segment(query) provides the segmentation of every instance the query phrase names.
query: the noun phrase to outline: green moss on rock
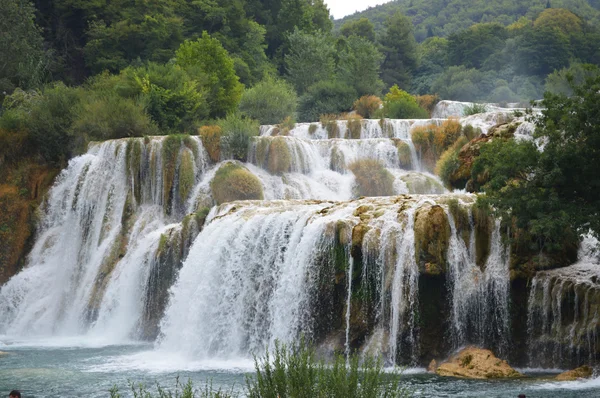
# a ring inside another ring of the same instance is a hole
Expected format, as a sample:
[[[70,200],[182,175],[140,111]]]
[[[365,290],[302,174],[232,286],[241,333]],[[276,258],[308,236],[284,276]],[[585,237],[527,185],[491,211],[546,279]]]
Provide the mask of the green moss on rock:
[[[188,197],[190,192],[194,185],[195,181],[195,175],[193,155],[191,151],[187,150],[182,152],[179,170],[179,195],[182,201],[185,201]]]
[[[210,184],[214,200],[219,205],[223,203],[240,200],[263,200],[263,192],[262,185],[259,179],[248,170],[237,163],[229,162],[219,168]]]
[[[289,149],[285,138],[279,137],[275,137],[271,142],[269,146],[268,155],[268,169],[270,173],[275,174],[282,174],[291,170],[291,154]]]

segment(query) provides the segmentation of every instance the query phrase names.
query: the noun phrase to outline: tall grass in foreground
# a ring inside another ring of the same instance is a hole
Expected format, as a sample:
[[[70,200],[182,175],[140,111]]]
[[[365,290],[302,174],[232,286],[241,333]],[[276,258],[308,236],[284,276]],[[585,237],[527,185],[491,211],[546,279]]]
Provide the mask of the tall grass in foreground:
[[[412,396],[411,392],[400,384],[400,372],[396,370],[389,372],[384,371],[381,361],[369,358],[362,361],[356,354],[347,359],[342,355],[336,355],[330,363],[317,359],[314,350],[301,343],[290,347],[276,342],[275,348],[270,355],[268,351],[263,357],[255,358],[255,374],[246,376],[246,391],[241,395],[251,398],[406,398]],[[214,390],[211,384],[207,383],[203,389],[195,389],[190,380],[184,385],[177,380],[174,392],[168,391],[157,385],[154,395],[144,386],[130,382],[130,389],[134,398],[231,398],[239,396],[230,391]],[[116,386],[110,390],[111,398],[122,398]]]

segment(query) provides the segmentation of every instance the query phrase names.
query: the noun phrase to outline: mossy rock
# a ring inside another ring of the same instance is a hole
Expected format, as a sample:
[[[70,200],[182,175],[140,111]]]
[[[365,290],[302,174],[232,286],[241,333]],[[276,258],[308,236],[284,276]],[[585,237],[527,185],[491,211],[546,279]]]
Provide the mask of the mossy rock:
[[[270,173],[279,175],[290,171],[292,158],[291,153],[288,146],[285,138],[280,137],[276,137],[271,140],[268,151],[268,169]]]
[[[337,172],[342,173],[346,170],[346,164],[345,157],[344,153],[335,146],[331,149],[330,169]]]
[[[347,120],[347,128],[349,133],[349,137],[347,138],[354,139],[359,139],[361,138],[362,128],[362,118],[358,117],[352,117]]]
[[[451,233],[450,226],[444,210],[440,205],[425,205],[416,210],[415,216],[414,226],[415,238],[415,257],[421,273],[433,275],[438,275],[446,271],[447,255]]]
[[[436,179],[431,177],[424,174],[416,173],[407,173],[399,178],[406,183],[410,195],[411,194],[443,194],[446,190],[442,184]]]
[[[407,143],[401,140],[395,140],[396,145],[397,149],[400,168],[408,170],[413,168],[412,163],[412,155],[410,147]]]
[[[448,205],[449,211],[453,218],[455,225],[457,231],[462,238],[466,246],[469,247],[470,241],[470,237],[471,227],[469,211],[468,209],[460,204],[458,200],[453,198],[449,200]]]
[[[371,159],[361,159],[349,165],[349,169],[355,174],[356,184],[357,196],[389,196],[394,195],[394,177],[384,166],[381,162]]]
[[[189,150],[183,150],[181,157],[179,171],[179,195],[181,200],[184,201],[187,199],[194,185],[195,181],[195,175],[193,153]]]
[[[236,163],[228,162],[219,168],[210,184],[214,200],[219,205],[223,203],[240,200],[261,200],[264,198],[262,185],[259,179],[246,168]]]
[[[491,213],[491,209],[477,203],[472,207],[475,230],[475,245],[476,263],[479,267],[483,268],[485,265],[491,249],[491,237],[494,224],[494,220]]]
[[[203,145],[207,152],[211,161],[215,162],[219,162],[221,155],[221,143],[222,129],[218,126],[204,126],[199,129],[199,134],[202,141]]]
[[[271,142],[271,139],[268,137],[257,137],[255,143],[255,160],[257,165],[261,167],[265,167],[267,160],[267,156]]]

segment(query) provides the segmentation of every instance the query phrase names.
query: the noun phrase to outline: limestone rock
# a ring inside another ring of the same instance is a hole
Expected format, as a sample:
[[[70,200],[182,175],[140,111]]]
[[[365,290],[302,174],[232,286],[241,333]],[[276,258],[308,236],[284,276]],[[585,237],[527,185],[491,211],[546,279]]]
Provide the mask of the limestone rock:
[[[441,376],[445,376],[474,379],[516,378],[522,377],[522,374],[510,367],[506,361],[498,358],[489,350],[479,348],[470,346],[463,349],[459,352],[451,357],[437,368],[436,373]]]
[[[569,371],[567,371],[562,373],[556,376],[556,380],[561,381],[571,381],[584,378],[588,378],[592,377],[593,369],[589,366],[585,365]]]

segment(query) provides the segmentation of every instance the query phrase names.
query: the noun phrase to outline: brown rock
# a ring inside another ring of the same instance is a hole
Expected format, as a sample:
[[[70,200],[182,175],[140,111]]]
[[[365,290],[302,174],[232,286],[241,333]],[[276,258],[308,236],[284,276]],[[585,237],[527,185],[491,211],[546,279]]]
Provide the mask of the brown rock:
[[[463,349],[443,363],[436,369],[436,373],[441,376],[457,377],[461,378],[480,379],[509,378],[516,378],[524,376],[511,368],[506,361],[498,358],[489,350],[479,348],[470,346]]]
[[[593,369],[589,366],[585,365],[569,371],[567,371],[562,373],[556,376],[556,380],[561,381],[571,381],[584,378],[588,378],[592,377]]]

